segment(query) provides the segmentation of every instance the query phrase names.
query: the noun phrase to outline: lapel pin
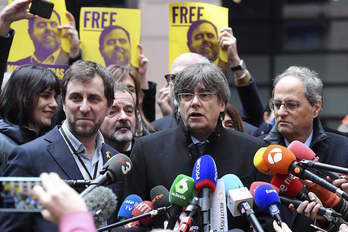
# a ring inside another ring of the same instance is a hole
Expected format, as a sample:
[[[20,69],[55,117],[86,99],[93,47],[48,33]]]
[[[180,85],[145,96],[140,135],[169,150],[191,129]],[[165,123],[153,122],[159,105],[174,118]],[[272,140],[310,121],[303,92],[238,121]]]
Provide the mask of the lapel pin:
[[[109,151],[106,151],[106,158],[109,159],[111,158],[111,155]]]

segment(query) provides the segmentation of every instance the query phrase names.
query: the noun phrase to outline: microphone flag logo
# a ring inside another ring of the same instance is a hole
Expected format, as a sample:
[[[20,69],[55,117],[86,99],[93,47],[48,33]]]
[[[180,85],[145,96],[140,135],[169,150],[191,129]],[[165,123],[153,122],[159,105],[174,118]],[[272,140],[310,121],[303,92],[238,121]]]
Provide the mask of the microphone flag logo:
[[[187,181],[189,181],[185,178],[181,179],[175,186],[175,189],[177,193],[183,194],[188,190],[188,186]]]
[[[270,164],[274,164],[282,160],[282,152],[281,148],[275,147],[277,148],[273,148],[268,154],[268,161]]]

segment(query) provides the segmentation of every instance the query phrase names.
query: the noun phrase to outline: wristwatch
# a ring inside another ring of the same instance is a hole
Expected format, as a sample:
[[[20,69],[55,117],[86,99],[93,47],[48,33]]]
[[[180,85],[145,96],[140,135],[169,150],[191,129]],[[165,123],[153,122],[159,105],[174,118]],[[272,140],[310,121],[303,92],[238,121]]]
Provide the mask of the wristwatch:
[[[241,70],[245,70],[246,69],[246,65],[244,61],[241,59],[239,63],[239,65],[232,67],[231,68],[232,71],[235,72]]]

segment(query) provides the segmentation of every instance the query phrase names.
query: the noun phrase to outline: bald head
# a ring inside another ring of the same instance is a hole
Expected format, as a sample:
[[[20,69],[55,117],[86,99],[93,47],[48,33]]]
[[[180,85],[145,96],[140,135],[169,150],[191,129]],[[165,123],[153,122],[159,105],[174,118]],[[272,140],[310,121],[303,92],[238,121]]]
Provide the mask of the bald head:
[[[199,63],[207,64],[211,62],[205,57],[199,54],[189,52],[191,53],[184,53],[177,57],[173,62],[171,68],[171,74],[175,74],[181,71],[185,68],[191,65]]]

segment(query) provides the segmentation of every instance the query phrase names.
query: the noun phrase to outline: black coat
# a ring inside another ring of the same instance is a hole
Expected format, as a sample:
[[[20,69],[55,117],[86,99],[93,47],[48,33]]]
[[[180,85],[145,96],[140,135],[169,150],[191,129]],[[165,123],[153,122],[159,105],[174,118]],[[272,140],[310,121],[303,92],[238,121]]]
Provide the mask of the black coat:
[[[178,118],[177,120],[174,113],[167,116],[161,118],[152,122],[151,124],[157,132],[163,130],[177,127],[178,123]],[[254,126],[244,121],[242,121],[245,132],[247,134],[258,137],[260,134],[261,136],[261,130],[260,130]]]
[[[310,147],[315,153],[319,158],[319,162],[334,165],[345,167],[348,167],[348,138],[344,136],[330,132],[326,132],[323,128],[318,118],[315,118],[313,124],[313,134],[312,141]],[[285,206],[281,210],[282,219],[286,222],[293,231],[302,231],[300,232],[316,231],[309,226],[309,224],[314,222],[303,216],[296,213],[291,213]],[[269,134],[264,137],[264,141],[269,144],[276,144],[285,145],[283,136],[277,131],[276,127],[273,127]]]
[[[162,185],[169,189],[177,175],[182,174],[192,176],[192,170],[195,162],[198,157],[198,152],[182,122],[180,122],[178,127],[166,130],[138,139],[135,144],[132,151],[131,157],[134,167],[129,176],[127,176],[125,183],[125,196],[135,193],[141,196],[144,200],[149,198],[150,189],[158,185]],[[264,176],[255,169],[253,163],[253,157],[257,150],[263,145],[262,141],[257,138],[232,130],[218,126],[208,139],[210,141],[207,146],[205,154],[210,154],[215,160],[219,179],[226,174],[236,174],[247,188],[252,182],[258,180],[263,180]],[[230,214],[229,219],[229,228],[238,227],[247,230],[247,222],[240,217],[233,220]],[[217,125],[221,125],[220,121]]]

